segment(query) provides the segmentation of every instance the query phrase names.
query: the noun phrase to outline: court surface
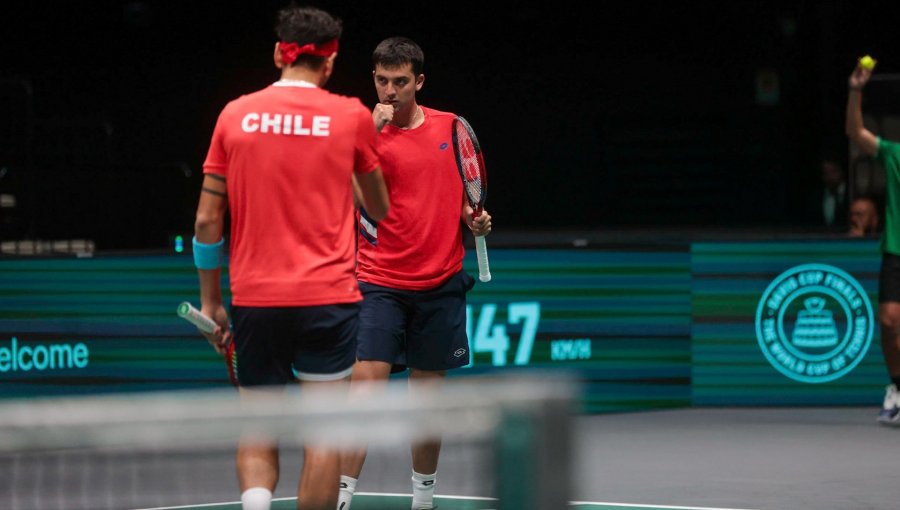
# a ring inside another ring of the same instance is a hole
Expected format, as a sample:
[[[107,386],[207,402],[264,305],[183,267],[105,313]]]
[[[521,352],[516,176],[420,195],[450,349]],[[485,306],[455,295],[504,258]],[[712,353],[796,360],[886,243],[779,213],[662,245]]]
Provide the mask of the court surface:
[[[665,509],[816,510],[880,510],[900,507],[900,486],[897,481],[896,469],[900,455],[900,429],[876,425],[877,407],[865,407],[701,408],[580,416],[575,423],[571,509],[619,510],[649,508]],[[386,459],[374,454],[367,461],[357,489],[367,496],[354,499],[353,510],[409,509],[408,450]],[[455,480],[454,470],[463,469],[472,459],[442,451],[438,495],[487,495]],[[452,499],[437,497],[440,510],[482,509],[497,508],[494,499]],[[235,500],[232,474],[222,479],[223,497],[205,502]],[[288,498],[295,484],[285,477],[275,494],[277,498]],[[293,499],[282,499],[276,509],[295,509]],[[219,505],[193,508],[238,509],[237,505]],[[282,464],[286,474],[299,466]],[[230,472],[234,464],[227,463],[222,469]]]

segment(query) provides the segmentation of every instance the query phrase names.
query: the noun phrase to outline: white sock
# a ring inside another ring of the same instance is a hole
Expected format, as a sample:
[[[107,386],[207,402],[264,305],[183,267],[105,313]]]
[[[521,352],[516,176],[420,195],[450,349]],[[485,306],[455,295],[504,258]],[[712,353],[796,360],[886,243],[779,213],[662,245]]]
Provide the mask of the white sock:
[[[413,495],[411,508],[414,510],[429,509],[433,509],[433,502],[434,490],[436,482],[436,473],[430,474],[422,474],[418,473],[413,470],[412,475]]]
[[[241,496],[242,508],[244,510],[270,510],[272,498],[272,492],[267,489],[260,487],[254,487],[244,491]]]
[[[340,480],[339,498],[338,499],[336,510],[349,510],[351,505],[351,501],[355,491],[356,485],[358,480],[349,476],[341,475]]]

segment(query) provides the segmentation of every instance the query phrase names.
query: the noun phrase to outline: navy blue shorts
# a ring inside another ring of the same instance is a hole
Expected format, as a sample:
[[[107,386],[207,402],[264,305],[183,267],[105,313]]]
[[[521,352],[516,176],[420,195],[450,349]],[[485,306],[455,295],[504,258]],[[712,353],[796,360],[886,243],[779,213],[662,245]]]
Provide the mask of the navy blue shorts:
[[[466,331],[466,293],[474,286],[475,280],[464,271],[460,271],[438,287],[424,291],[401,290],[360,282],[360,289],[364,297],[360,313],[360,324],[357,353],[357,359],[364,361],[383,361],[392,364],[396,368],[406,367],[431,371],[440,371],[468,365],[470,356]]]
[[[237,360],[236,375],[238,384],[245,387],[268,385],[283,385],[295,379],[303,381],[328,381],[341,379],[350,375],[355,358],[356,345],[359,323],[359,303],[301,307],[232,307],[232,319]]]
[[[900,302],[900,256],[885,252],[882,255],[882,261],[879,276],[879,303],[894,302]]]

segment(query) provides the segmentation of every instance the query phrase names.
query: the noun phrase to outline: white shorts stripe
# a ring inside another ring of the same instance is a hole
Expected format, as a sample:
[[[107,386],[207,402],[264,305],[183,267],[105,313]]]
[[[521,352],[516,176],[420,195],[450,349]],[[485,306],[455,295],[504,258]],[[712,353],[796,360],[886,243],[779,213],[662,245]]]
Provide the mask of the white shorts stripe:
[[[295,369],[291,368],[295,377],[301,381],[323,382],[339,380],[349,376],[352,371],[352,366],[338,373],[324,374],[314,374],[299,372]]]

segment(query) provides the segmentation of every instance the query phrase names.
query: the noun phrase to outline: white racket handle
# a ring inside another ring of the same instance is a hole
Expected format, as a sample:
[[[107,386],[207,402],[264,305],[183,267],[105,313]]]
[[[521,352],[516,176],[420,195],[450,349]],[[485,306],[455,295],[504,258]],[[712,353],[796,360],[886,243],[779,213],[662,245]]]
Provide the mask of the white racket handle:
[[[487,282],[491,280],[487,251],[485,240],[484,236],[475,236],[476,253],[477,257],[479,272],[479,280],[483,282]]]
[[[210,318],[202,314],[199,310],[192,306],[189,302],[185,301],[180,304],[177,309],[178,316],[183,318],[196,326],[200,330],[207,333],[213,333],[217,326],[217,324]]]

